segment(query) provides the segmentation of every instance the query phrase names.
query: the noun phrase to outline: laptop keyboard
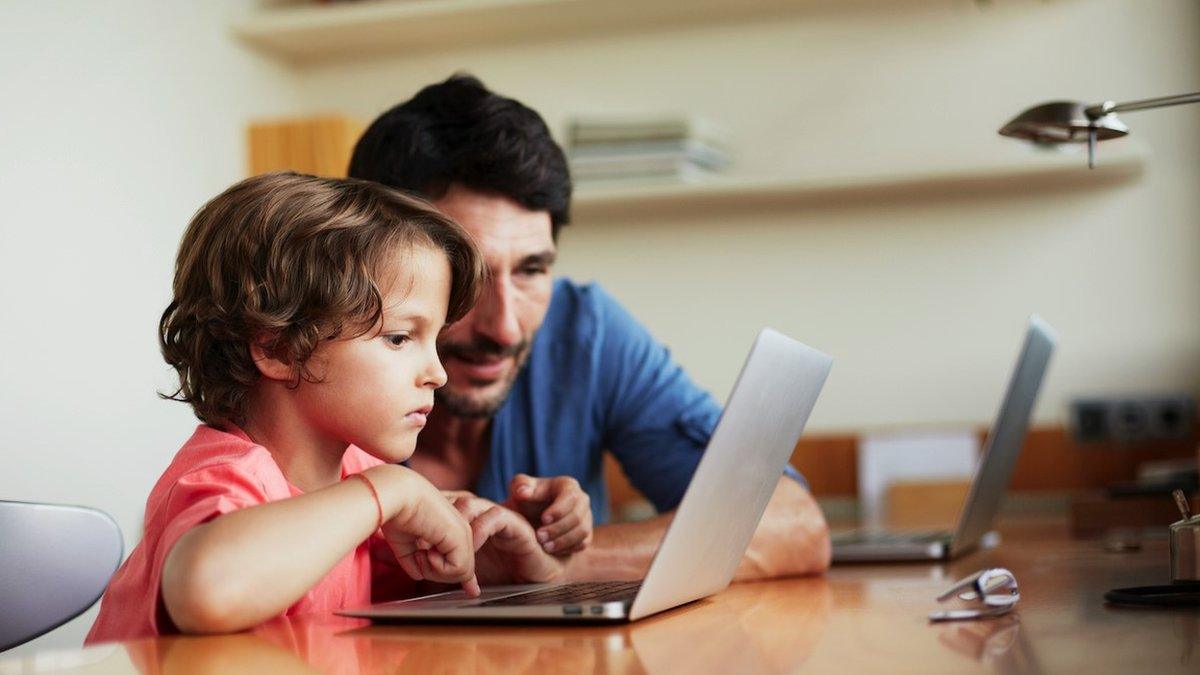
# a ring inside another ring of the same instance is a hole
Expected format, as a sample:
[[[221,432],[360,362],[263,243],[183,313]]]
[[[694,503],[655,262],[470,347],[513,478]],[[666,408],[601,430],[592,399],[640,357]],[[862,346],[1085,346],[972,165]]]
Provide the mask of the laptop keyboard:
[[[641,585],[640,581],[632,582],[583,582],[567,584],[539,591],[501,598],[480,603],[478,607],[499,606],[534,605],[576,604],[585,602],[599,603],[633,599]]]

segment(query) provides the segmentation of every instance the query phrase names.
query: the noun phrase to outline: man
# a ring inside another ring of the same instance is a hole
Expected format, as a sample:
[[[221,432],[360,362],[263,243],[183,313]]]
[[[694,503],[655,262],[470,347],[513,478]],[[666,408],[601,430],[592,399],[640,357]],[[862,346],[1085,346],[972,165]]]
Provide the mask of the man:
[[[430,87],[379,117],[356,144],[349,175],[420,193],[471,232],[482,251],[490,277],[474,310],[444,332],[439,348],[448,377],[410,465],[443,490],[468,490],[493,501],[508,501],[529,517],[548,552],[575,551],[566,568],[572,579],[642,579],[719,418],[720,406],[695,386],[659,343],[600,287],[552,279],[559,229],[568,223],[571,185],[566,159],[538,114],[518,102],[491,93],[474,77],[460,75]],[[791,469],[781,478],[737,573],[739,580],[818,572],[829,566],[829,537],[824,517],[799,475]],[[651,500],[661,515],[641,523],[609,524],[601,453],[612,451],[635,486]],[[573,480],[589,495],[596,528],[591,542],[563,538],[569,519],[558,527],[543,527],[542,510],[560,514],[572,509]]]

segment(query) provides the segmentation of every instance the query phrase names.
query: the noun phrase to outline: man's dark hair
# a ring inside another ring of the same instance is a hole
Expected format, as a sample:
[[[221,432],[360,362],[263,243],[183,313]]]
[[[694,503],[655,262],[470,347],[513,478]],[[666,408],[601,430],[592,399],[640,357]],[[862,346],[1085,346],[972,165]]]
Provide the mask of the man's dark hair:
[[[390,109],[373,122],[355,146],[349,169],[350,177],[374,181],[395,188],[412,191],[428,199],[439,199],[455,183],[474,190],[503,194],[532,211],[549,211],[554,239],[562,226],[568,223],[572,187],[566,158],[539,114],[515,100],[492,93],[475,77],[458,73],[443,82],[425,87],[413,98]]]

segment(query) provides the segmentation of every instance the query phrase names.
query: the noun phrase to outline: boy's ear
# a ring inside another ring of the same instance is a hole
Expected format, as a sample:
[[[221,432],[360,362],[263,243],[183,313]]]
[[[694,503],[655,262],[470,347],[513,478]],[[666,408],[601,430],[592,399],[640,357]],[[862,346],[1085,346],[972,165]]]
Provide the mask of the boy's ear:
[[[265,379],[290,383],[294,378],[294,371],[292,366],[276,357],[274,350],[269,350],[265,345],[268,339],[264,337],[250,343],[250,355],[257,369]]]

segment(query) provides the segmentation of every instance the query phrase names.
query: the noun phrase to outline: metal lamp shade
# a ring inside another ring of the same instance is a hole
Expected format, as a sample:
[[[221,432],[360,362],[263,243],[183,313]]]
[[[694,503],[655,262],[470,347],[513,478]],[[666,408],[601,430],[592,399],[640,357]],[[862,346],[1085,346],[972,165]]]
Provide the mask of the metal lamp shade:
[[[1001,135],[1018,138],[1044,144],[1052,144],[1088,141],[1089,130],[1095,129],[1097,142],[1128,135],[1128,128],[1113,114],[1105,114],[1093,120],[1085,112],[1089,106],[1083,103],[1067,101],[1056,101],[1029,108],[1003,126],[999,131]]]

